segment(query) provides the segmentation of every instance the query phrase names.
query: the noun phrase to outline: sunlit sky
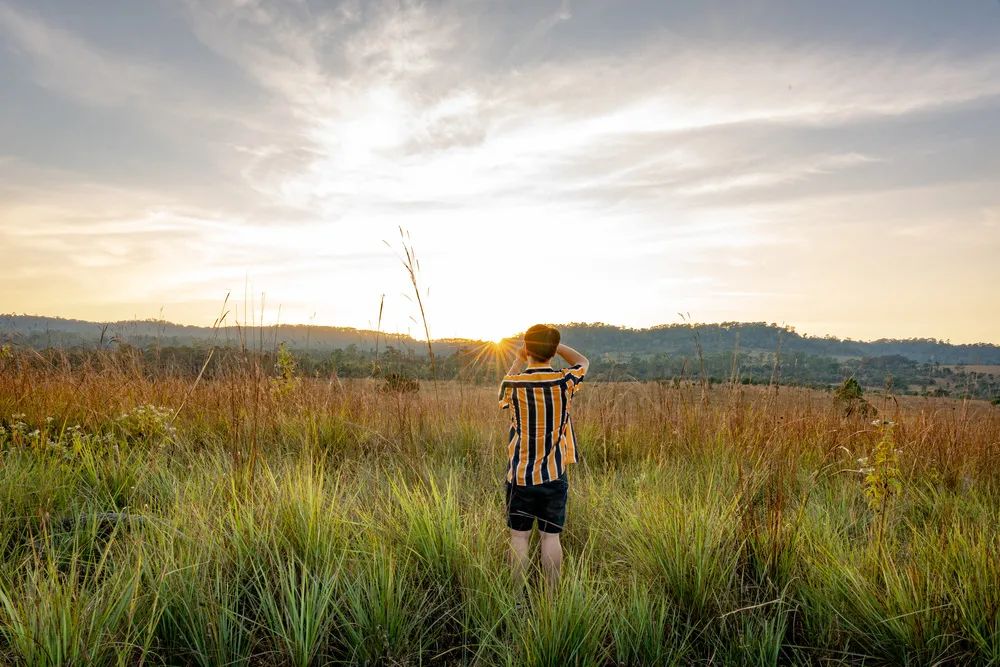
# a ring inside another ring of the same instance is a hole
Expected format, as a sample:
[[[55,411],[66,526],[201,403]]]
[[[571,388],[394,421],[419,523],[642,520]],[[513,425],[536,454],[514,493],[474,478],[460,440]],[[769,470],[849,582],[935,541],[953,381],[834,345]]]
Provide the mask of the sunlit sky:
[[[800,332],[865,338],[927,336],[959,342],[1000,341],[1000,8],[998,0],[865,2],[736,1],[341,2],[234,0],[0,0],[0,311],[100,320],[151,317],[209,326],[231,291],[230,304],[252,297],[267,321],[374,327],[384,293],[383,329],[422,334],[400,257],[399,225],[409,231],[419,262],[432,336],[495,338],[543,322],[600,321],[637,327],[681,321],[766,321],[793,325]]]

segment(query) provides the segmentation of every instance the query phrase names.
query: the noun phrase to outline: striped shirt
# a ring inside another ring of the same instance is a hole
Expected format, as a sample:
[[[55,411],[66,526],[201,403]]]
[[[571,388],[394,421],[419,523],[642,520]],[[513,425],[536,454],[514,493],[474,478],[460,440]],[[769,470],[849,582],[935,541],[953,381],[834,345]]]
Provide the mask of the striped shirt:
[[[547,366],[529,368],[518,374],[505,376],[499,389],[499,408],[512,410],[508,444],[508,460],[507,481],[517,485],[534,485],[559,478],[568,464],[577,462],[577,443],[569,411],[572,398],[584,377],[585,369],[579,364],[557,371]]]

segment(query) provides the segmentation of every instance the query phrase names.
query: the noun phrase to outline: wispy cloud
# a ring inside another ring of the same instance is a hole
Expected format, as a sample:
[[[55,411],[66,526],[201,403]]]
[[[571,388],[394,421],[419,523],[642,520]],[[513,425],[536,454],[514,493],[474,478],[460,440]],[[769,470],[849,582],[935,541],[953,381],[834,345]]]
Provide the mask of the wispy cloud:
[[[779,164],[766,171],[755,171],[744,169],[739,174],[722,176],[718,178],[704,179],[692,185],[679,187],[676,192],[682,195],[705,195],[728,191],[770,187],[783,184],[798,182],[814,176],[822,176],[863,164],[879,162],[878,158],[856,153],[843,153],[845,154],[819,155],[807,161],[794,161],[786,165]]]
[[[536,64],[499,70],[477,70],[478,61],[468,56],[460,16],[419,6],[363,12],[342,10],[320,22],[313,16],[237,13],[212,4],[192,7],[196,28],[204,41],[242,66],[292,108],[300,132],[292,146],[266,146],[243,172],[257,189],[287,205],[334,216],[366,204],[411,206],[414,201],[438,202],[442,207],[479,206],[485,196],[528,201],[583,192],[591,198],[599,185],[615,186],[616,176],[629,180],[642,165],[655,166],[659,183],[678,181],[677,195],[764,186],[847,169],[875,158],[852,161],[860,153],[800,155],[789,161],[779,152],[749,173],[726,175],[738,157],[717,146],[706,152],[665,155],[662,141],[647,141],[650,136],[719,128],[731,140],[734,127],[762,122],[822,126],[875,116],[896,116],[1000,94],[1000,56],[966,59],[931,52],[916,58],[889,50],[846,53],[827,47],[739,46],[707,49],[681,44],[654,31],[628,53],[599,54],[582,60],[568,55]],[[611,143],[625,172],[602,171],[603,160],[581,174],[591,155],[605,155]],[[570,12],[563,7],[554,15],[566,21]],[[326,43],[344,44],[333,55]],[[545,18],[538,25],[555,25]]]
[[[596,292],[592,304],[538,306],[539,319],[600,319],[647,325],[687,309],[707,319],[760,318],[763,312],[830,322],[773,281],[772,265],[796,267],[800,255],[813,254],[806,281],[820,295],[838,280],[843,255],[877,267],[877,252],[850,249],[854,236],[831,237],[815,228],[833,229],[847,217],[906,254],[948,225],[966,225],[998,209],[985,184],[999,172],[1000,142],[988,119],[1000,109],[1000,48],[941,42],[902,46],[902,40],[850,42],[851,35],[819,32],[808,42],[776,25],[759,34],[732,28],[715,36],[655,17],[650,7],[612,17],[625,36],[611,42],[593,3],[522,4],[501,12],[486,4],[405,2],[275,3],[258,0],[187,0],[163,23],[198,41],[214,75],[148,50],[139,53],[22,5],[0,2],[0,28],[19,77],[85,109],[142,125],[148,145],[132,149],[163,166],[135,175],[135,160],[104,158],[100,172],[33,159],[28,149],[12,152],[0,166],[8,199],[0,207],[0,234],[23,258],[5,275],[38,280],[42,258],[69,257],[51,272],[66,279],[71,269],[145,281],[143,290],[109,290],[106,298],[152,299],[169,292],[204,302],[214,283],[227,286],[251,272],[268,283],[289,312],[313,312],[321,302],[338,322],[363,323],[366,304],[394,284],[372,252],[403,223],[422,241],[442,310],[453,312],[442,333],[462,333],[463,318],[496,323],[488,298],[501,293],[488,277],[519,261],[525,240],[544,248],[579,238],[582,288]],[[324,272],[333,280],[370,287],[346,295],[308,285]],[[962,233],[948,238],[953,253],[969,252],[971,242]],[[851,307],[830,296],[830,307],[848,321]],[[623,292],[658,306],[651,310],[614,296]],[[996,236],[996,224],[976,226],[979,234]]]
[[[8,48],[25,54],[31,64],[36,82],[58,93],[66,95],[86,104],[97,106],[115,106],[139,99],[150,93],[162,76],[155,66],[119,58],[79,37],[70,31],[53,27],[41,21],[27,12],[20,11],[7,4],[0,4],[0,30],[6,35]]]

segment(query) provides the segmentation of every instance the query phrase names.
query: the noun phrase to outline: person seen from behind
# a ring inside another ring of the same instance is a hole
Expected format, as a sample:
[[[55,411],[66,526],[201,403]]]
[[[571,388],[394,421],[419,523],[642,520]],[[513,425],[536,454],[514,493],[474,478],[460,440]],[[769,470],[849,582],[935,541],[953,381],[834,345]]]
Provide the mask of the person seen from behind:
[[[516,580],[523,586],[529,564],[529,540],[533,526],[537,522],[540,535],[541,564],[550,595],[559,579],[562,557],[560,538],[565,522],[568,491],[567,467],[578,460],[577,442],[570,415],[572,400],[589,368],[589,360],[577,351],[560,343],[560,332],[555,327],[539,324],[528,329],[511,367],[503,379],[499,391],[499,407],[510,412],[506,484],[506,510],[511,539],[511,565]],[[550,363],[557,354],[568,366],[557,372]]]

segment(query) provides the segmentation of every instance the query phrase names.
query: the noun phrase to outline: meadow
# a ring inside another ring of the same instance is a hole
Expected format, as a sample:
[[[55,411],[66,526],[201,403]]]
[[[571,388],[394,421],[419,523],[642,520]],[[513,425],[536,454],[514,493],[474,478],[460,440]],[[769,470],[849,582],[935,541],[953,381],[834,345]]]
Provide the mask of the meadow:
[[[551,600],[541,593],[536,574],[526,593],[515,589],[508,571],[503,496],[505,416],[497,410],[494,385],[423,381],[418,392],[373,379],[301,378],[248,357],[225,373],[199,379],[148,368],[125,353],[76,367],[32,352],[8,351],[0,366],[0,661],[12,665],[738,665],[827,664],[862,665],[1000,665],[1000,408],[979,401],[887,396],[869,399],[878,413],[848,412],[829,393],[784,387],[674,383],[589,383],[572,407],[584,460],[572,469],[563,579]]]

